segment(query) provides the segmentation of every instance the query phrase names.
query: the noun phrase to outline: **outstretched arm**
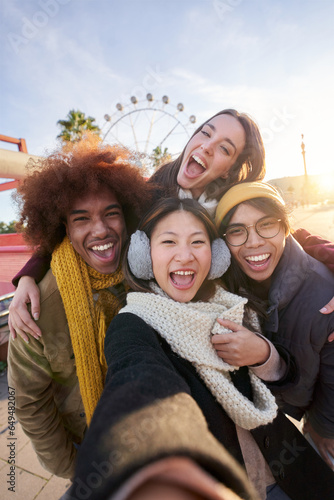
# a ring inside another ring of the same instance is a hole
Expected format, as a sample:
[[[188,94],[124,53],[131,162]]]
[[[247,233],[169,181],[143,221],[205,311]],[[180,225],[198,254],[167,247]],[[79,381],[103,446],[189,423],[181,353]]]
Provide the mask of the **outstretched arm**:
[[[26,342],[30,342],[27,333],[37,339],[41,336],[41,331],[32,318],[33,317],[36,321],[39,317],[40,311],[40,297],[39,290],[36,284],[44,277],[50,267],[51,255],[42,256],[37,253],[35,253],[13,279],[12,282],[17,289],[9,310],[9,328],[13,339],[15,339],[18,333]],[[29,314],[27,304],[31,304],[31,315]]]
[[[293,232],[293,236],[303,248],[306,253],[307,253],[317,260],[323,263],[334,273],[334,243],[324,239],[319,236],[315,235],[311,235],[307,230],[303,229],[298,229]]]
[[[214,471],[214,475],[218,480],[232,488],[241,496],[253,498],[244,481],[244,477],[235,461],[218,442],[209,431],[205,418],[199,407],[190,394],[190,389],[186,381],[175,368],[165,353],[155,332],[136,316],[126,313],[120,313],[112,322],[106,335],[105,350],[106,359],[109,367],[105,387],[78,455],[76,470],[72,486],[65,498],[73,500],[80,497],[75,493],[83,487],[88,488],[87,478],[100,471],[99,483],[91,489],[90,500],[101,500],[125,486],[134,474],[149,464],[153,464],[162,458],[183,457],[193,460],[210,474]]]
[[[24,266],[14,277],[12,281],[13,284],[16,288],[20,279],[24,276],[29,276],[34,279],[37,283],[40,282],[47,272],[50,267],[51,255],[45,255],[43,256],[37,253],[34,253]]]

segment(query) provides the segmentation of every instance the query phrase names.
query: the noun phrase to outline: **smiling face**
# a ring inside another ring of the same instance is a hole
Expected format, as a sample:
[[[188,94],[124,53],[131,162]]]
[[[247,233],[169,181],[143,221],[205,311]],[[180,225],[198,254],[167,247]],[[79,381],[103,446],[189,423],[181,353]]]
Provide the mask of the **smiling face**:
[[[151,236],[151,254],[154,276],[160,288],[174,300],[180,302],[189,302],[194,298],[209,272],[211,265],[211,246],[210,239],[203,223],[191,213],[186,211],[177,211],[168,215],[158,222]]]
[[[211,119],[189,142],[186,147],[183,158],[177,178],[177,182],[182,188],[191,190],[194,197],[197,198],[204,192],[208,184],[219,178],[227,178],[230,169],[236,161],[239,155],[244,150],[246,137],[244,129],[237,119],[230,115],[226,114],[221,114]]]
[[[232,255],[240,267],[248,277],[269,287],[272,274],[277,266],[285,248],[285,241],[286,237],[282,224],[279,232],[275,237],[268,239],[263,238],[257,234],[254,226],[257,221],[268,215],[268,214],[251,206],[246,203],[241,203],[236,210],[229,223],[229,227],[233,224],[242,224],[246,226],[253,225],[253,227],[248,227],[248,240],[242,245],[237,247],[227,244]]]
[[[101,273],[108,274],[115,272],[119,265],[122,248],[126,239],[126,228],[122,209],[114,193],[108,188],[103,188],[97,193],[89,194],[75,201],[66,218],[66,230],[73,247],[89,266]]]

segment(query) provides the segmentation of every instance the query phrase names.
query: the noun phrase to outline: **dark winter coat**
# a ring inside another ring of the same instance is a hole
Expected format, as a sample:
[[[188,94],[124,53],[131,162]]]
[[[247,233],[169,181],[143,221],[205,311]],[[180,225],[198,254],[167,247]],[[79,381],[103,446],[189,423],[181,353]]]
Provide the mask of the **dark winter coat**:
[[[286,245],[281,259],[274,273],[269,294],[269,316],[264,326],[266,336],[276,344],[280,344],[287,348],[294,358],[299,372],[299,379],[298,383],[284,391],[275,394],[281,408],[295,418],[300,419],[306,410],[314,430],[324,437],[334,438],[334,344],[327,341],[328,336],[334,329],[334,313],[323,315],[318,311],[332,298],[334,291],[334,275],[322,264],[305,253],[291,235],[286,241]]]
[[[158,458],[174,455],[184,455],[193,459],[220,481],[229,486],[243,498],[250,498],[238,466],[231,456],[226,455],[224,448],[242,465],[243,461],[234,424],[199,377],[191,363],[177,356],[160,336],[140,318],[130,313],[121,313],[113,320],[107,332],[105,351],[109,368],[105,388],[78,456],[77,466],[73,484],[66,498],[70,499],[79,498],[83,491],[91,493],[84,498],[104,500],[138,469]],[[251,431],[281,488],[294,500],[324,500],[332,498],[334,475],[290,421],[280,413],[274,423]],[[235,382],[244,392],[250,394],[247,368],[238,370],[239,377]],[[89,482],[98,473],[98,480]]]

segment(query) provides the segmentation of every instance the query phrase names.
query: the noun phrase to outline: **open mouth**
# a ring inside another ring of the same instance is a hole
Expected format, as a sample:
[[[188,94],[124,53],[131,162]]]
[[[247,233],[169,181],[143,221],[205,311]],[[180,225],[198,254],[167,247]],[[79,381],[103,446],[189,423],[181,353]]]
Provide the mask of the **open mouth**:
[[[186,168],[187,174],[191,177],[196,177],[200,175],[205,172],[207,167],[206,166],[204,162],[196,155],[192,155],[189,160]]]
[[[191,287],[195,279],[195,273],[196,272],[188,270],[190,271],[179,271],[171,272],[170,275],[171,280],[174,286],[181,289],[187,288]]]
[[[265,253],[267,254],[263,254],[254,256],[249,256],[245,258],[245,259],[250,266],[255,269],[259,269],[265,266],[269,261],[271,254],[269,253]]]
[[[114,254],[114,243],[110,243],[112,242],[102,245],[96,245],[94,246],[90,249],[98,258],[107,259],[113,258]]]

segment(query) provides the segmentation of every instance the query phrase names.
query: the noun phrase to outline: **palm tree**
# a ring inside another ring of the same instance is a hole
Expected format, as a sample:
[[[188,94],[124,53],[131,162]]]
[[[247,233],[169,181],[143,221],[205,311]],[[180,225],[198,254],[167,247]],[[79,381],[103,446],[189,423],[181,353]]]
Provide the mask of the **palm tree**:
[[[16,222],[15,220],[8,223],[2,222],[0,222],[0,234],[11,233],[15,233],[17,232],[16,228],[17,220]]]
[[[158,147],[154,148],[152,153],[150,157],[152,170],[155,171],[163,164],[168,162],[172,160],[172,155],[168,152],[168,148],[166,146],[163,151],[160,146],[156,146]]]
[[[87,118],[84,113],[78,110],[70,110],[67,116],[67,120],[58,120],[57,124],[62,128],[61,133],[56,137],[61,139],[64,142],[76,142],[80,140],[85,131],[89,130],[99,135],[101,131],[99,127],[92,122],[95,122],[95,118],[88,116]]]

